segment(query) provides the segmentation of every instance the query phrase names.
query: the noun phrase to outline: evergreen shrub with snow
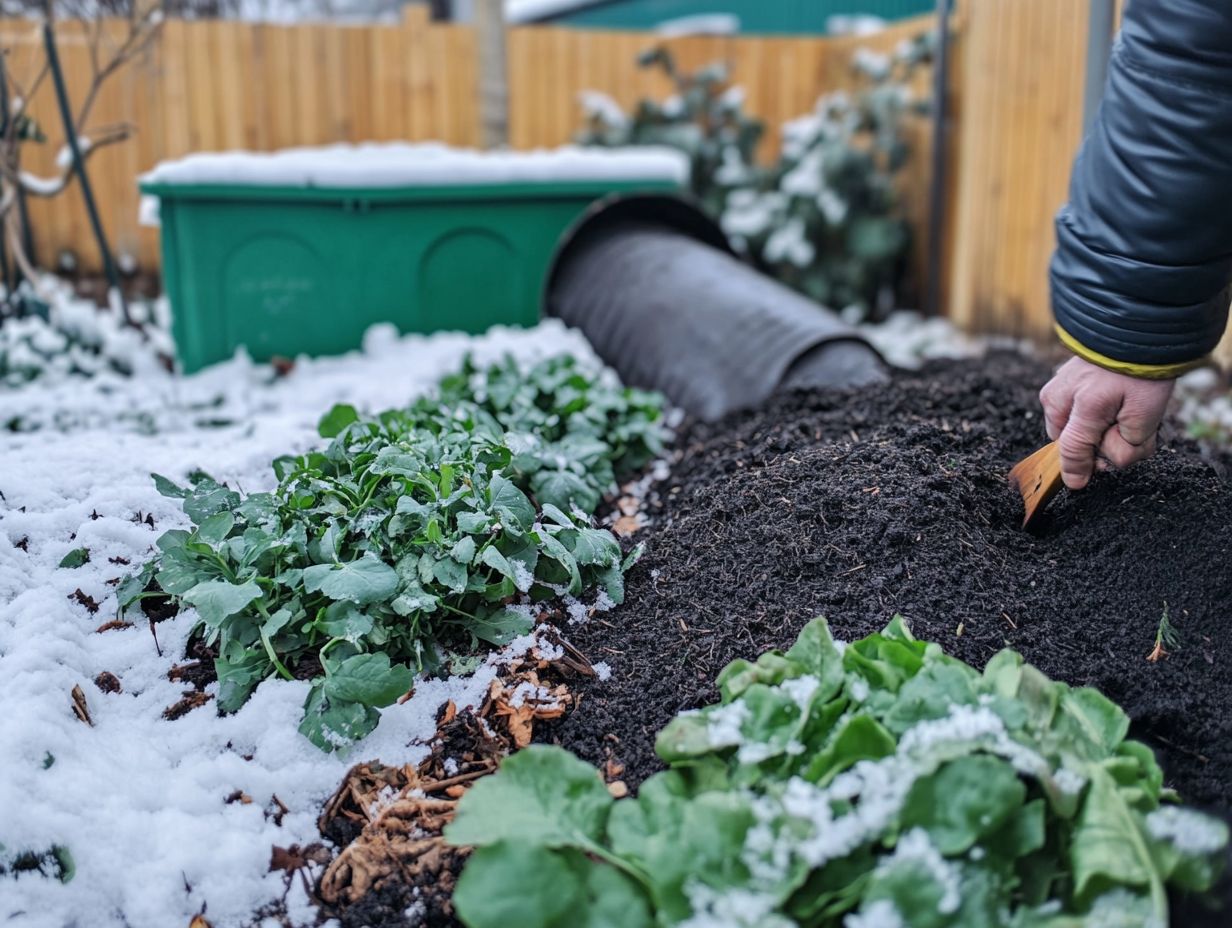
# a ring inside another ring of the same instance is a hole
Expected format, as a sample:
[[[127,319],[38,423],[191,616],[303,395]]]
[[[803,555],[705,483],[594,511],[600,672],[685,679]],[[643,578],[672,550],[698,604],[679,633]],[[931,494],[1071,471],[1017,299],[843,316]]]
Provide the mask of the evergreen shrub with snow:
[[[237,710],[269,675],[312,680],[300,731],[320,748],[333,751],[366,735],[379,722],[379,711],[409,691],[416,672],[460,667],[485,645],[503,644],[531,629],[531,602],[592,592],[617,603],[623,599],[623,575],[637,554],[624,558],[614,535],[591,525],[591,515],[615,479],[643,467],[663,447],[662,400],[656,395],[621,387],[561,356],[522,371],[512,359],[482,371],[470,365],[440,383],[437,393],[403,409],[363,418],[350,406],[337,406],[321,420],[321,436],[333,439],[326,449],[274,461],[279,483],[274,492],[243,494],[197,472],[184,487],[154,476],[163,495],[180,498],[193,527],[167,531],[157,540],[158,556],[117,590],[121,609],[163,595],[198,610],[197,634],[217,650],[218,707],[225,712]]]
[[[693,192],[755,264],[782,282],[835,309],[853,308],[861,318],[880,316],[893,307],[907,270],[912,235],[904,217],[896,178],[911,156],[905,133],[907,117],[927,111],[928,102],[915,99],[910,86],[917,71],[931,61],[932,37],[924,34],[887,55],[861,49],[851,64],[864,82],[860,90],[823,95],[813,113],[787,123],[782,130],[782,152],[772,167],[758,166],[754,155],[765,126],[744,112],[741,89],[730,85],[726,67],[717,63],[690,75],[679,71],[669,51],[657,49],[641,57],[640,65],[661,67],[675,83],[677,92],[662,103],[644,99],[630,115],[603,94],[587,93],[582,98],[588,121],[577,139],[584,144],[609,146],[651,144],[676,146],[691,156]]]
[[[681,150],[690,158],[692,191],[709,211],[717,216],[722,214],[730,189],[751,182],[756,149],[766,129],[763,122],[743,112],[743,91],[730,85],[727,66],[717,62],[693,73],[681,72],[669,50],[657,46],[640,55],[638,67],[662,69],[675,86],[675,93],[662,102],[649,99],[640,100],[632,114],[626,114],[616,102],[604,94],[588,91],[580,95],[587,122],[577,138],[579,144],[604,147],[665,146]]]
[[[737,928],[1167,928],[1169,890],[1202,892],[1212,886],[1226,853],[1229,833],[1224,823],[1177,804],[1148,746],[1126,738],[1130,720],[1100,692],[1052,681],[1009,649],[993,657],[982,673],[913,636],[897,617],[882,632],[845,646],[833,639],[823,618],[807,625],[791,649],[728,665],[718,678],[721,704],[680,714],[660,734],[655,749],[671,769],[646,779],[635,798],[613,800],[598,771],[558,748],[531,746],[467,792],[446,835],[455,844],[476,846],[453,896],[458,914],[468,928],[588,926]]]
[[[69,283],[49,275],[40,278],[38,292],[24,281],[10,297],[0,294],[0,386],[15,387],[34,381],[53,381],[72,376],[91,377],[105,373],[128,376],[144,365],[172,357],[166,301],[156,300],[132,307],[142,328],[127,327],[116,307],[100,309],[91,301],[76,297]]]

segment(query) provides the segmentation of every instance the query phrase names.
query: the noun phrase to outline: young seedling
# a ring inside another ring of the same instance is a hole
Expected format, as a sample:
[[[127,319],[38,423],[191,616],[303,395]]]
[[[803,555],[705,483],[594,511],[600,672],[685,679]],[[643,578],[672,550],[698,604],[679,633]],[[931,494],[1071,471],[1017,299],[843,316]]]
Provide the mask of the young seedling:
[[[1158,626],[1153,649],[1147,656],[1147,661],[1156,662],[1174,652],[1180,649],[1180,637],[1177,630],[1170,620],[1167,605],[1165,601],[1162,615]]]

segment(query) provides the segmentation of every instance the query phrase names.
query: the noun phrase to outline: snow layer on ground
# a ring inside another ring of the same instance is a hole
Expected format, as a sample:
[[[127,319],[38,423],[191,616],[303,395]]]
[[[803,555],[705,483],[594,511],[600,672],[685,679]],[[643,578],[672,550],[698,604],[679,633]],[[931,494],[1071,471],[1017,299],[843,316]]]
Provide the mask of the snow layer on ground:
[[[289,149],[272,153],[235,152],[197,153],[178,160],[163,162],[141,177],[141,182],[178,185],[211,184],[332,188],[377,188],[463,184],[535,183],[569,181],[685,181],[690,173],[687,156],[674,149],[650,146],[613,149],[566,146],[557,149],[522,152],[484,152],[450,147],[439,143],[370,143]]]
[[[505,13],[507,21],[513,24],[531,22],[581,9],[595,5],[595,0],[505,0]]]
[[[735,35],[740,32],[741,20],[739,16],[727,13],[704,13],[675,18],[659,23],[655,28],[656,33],[665,38],[705,35],[718,36]]]
[[[994,343],[987,339],[974,338],[961,332],[948,319],[937,317],[926,317],[917,312],[909,310],[897,310],[882,322],[859,325],[859,330],[892,366],[914,370],[928,360],[946,358],[956,359],[979,356]]]
[[[188,524],[175,501],[158,496],[148,475],[153,470],[180,481],[195,467],[248,492],[271,488],[271,459],[318,445],[316,422],[335,401],[375,410],[406,403],[472,351],[482,364],[507,351],[528,360],[566,351],[593,359],[583,338],[550,321],[532,330],[499,329],[479,338],[450,334],[399,338],[386,328],[369,333],[364,352],[334,359],[302,360],[286,378],[269,383],[267,370],[238,359],[183,379],[150,370],[131,380],[104,378],[0,393],[7,412],[29,408],[73,426],[5,436],[0,459],[0,841],[9,853],[64,845],[76,860],[76,877],[66,885],[35,875],[0,877],[0,923],[23,928],[162,928],[185,925],[205,905],[214,928],[232,928],[284,891],[282,875],[267,875],[271,847],[319,841],[315,817],[351,763],[376,757],[396,765],[422,758],[438,705],[451,698],[461,706],[481,700],[495,669],[487,664],[471,677],[418,684],[414,699],[386,710],[376,731],[344,755],[324,755],[295,731],[308,684],[270,679],[236,715],[220,719],[210,705],[171,723],[161,716],[185,688],[166,679],[167,670],[180,659],[194,618],[190,611],[156,626],[162,657],[147,626],[95,633],[117,613],[112,581],[143,562],[159,532]],[[85,692],[94,727],[73,717],[70,692],[76,684]],[[117,428],[116,411],[141,410],[151,429]],[[107,695],[91,682],[103,670],[118,676],[124,692]],[[78,569],[57,568],[66,552],[87,547],[91,560]],[[265,815],[274,794],[290,809],[279,827]],[[102,604],[96,615],[74,599],[77,589]],[[226,425],[208,428],[198,423],[201,406]],[[253,799],[251,804],[224,801],[238,789]],[[137,513],[154,517],[155,529],[136,520]]]

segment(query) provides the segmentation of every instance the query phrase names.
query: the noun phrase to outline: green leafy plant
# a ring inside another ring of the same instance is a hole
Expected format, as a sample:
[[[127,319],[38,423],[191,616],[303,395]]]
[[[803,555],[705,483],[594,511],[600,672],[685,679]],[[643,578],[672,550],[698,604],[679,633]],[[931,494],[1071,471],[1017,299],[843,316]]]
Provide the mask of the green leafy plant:
[[[898,176],[911,157],[907,128],[909,117],[926,111],[930,105],[912,94],[917,72],[931,62],[932,36],[925,33],[887,55],[860,49],[852,63],[863,84],[856,91],[823,95],[812,113],[784,125],[782,153],[773,167],[759,167],[754,156],[764,126],[744,112],[740,89],[729,85],[726,67],[714,64],[694,74],[681,74],[668,51],[656,48],[641,58],[643,66],[661,66],[676,85],[676,93],[663,103],[644,99],[630,116],[601,94],[586,94],[587,124],[577,139],[583,144],[609,145],[665,144],[686,151],[692,162],[692,190],[737,245],[764,272],[824,304],[869,318],[892,308],[905,283],[912,240],[898,188]]]
[[[448,405],[473,404],[499,421],[517,452],[513,465],[516,480],[538,497],[567,510],[572,504],[590,513],[616,478],[639,471],[662,451],[665,434],[662,422],[663,400],[659,394],[620,386],[609,372],[597,376],[583,371],[572,357],[563,355],[522,371],[511,357],[480,371],[468,358],[459,372],[441,380],[438,402]]]
[[[790,650],[730,664],[718,678],[721,704],[679,715],[659,735],[656,751],[671,768],[644,781],[636,798],[614,801],[596,771],[559,748],[533,747],[517,754],[467,792],[446,835],[452,843],[475,846],[453,900],[467,926],[689,926],[973,928],[1082,928],[1167,925],[1167,887],[1202,892],[1215,880],[1229,838],[1225,824],[1174,804],[1150,749],[1127,738],[1128,718],[1098,691],[1053,682],[1009,649],[995,656],[981,673],[912,636],[899,617],[882,631],[844,647],[833,640],[824,619],[810,623]]]
[[[722,217],[722,226],[767,273],[824,304],[839,309],[851,307],[863,317],[875,317],[893,308],[904,283],[912,241],[910,226],[904,217],[898,177],[912,155],[906,131],[909,116],[927,111],[929,104],[914,97],[911,89],[917,70],[931,62],[931,36],[923,35],[887,55],[865,51],[856,55],[853,64],[864,84],[854,92],[834,92],[821,97],[813,113],[785,124],[779,162],[755,184],[729,194]]]
[[[617,603],[624,597],[623,575],[638,553],[625,558],[614,536],[591,525],[590,515],[617,472],[658,452],[663,438],[658,397],[621,388],[582,372],[571,359],[552,359],[522,373],[511,361],[481,372],[471,365],[441,383],[440,395],[367,419],[348,406],[336,406],[321,420],[320,434],[333,439],[326,449],[274,461],[279,483],[274,492],[243,495],[198,472],[183,487],[156,475],[159,492],[180,500],[194,528],[167,531],[158,541],[159,556],[117,590],[121,607],[162,594],[198,610],[198,632],[218,651],[219,709],[234,712],[267,675],[313,680],[300,731],[323,750],[339,748],[372,731],[382,709],[407,692],[416,672],[442,670],[454,656],[508,641],[530,629],[530,602],[597,588]]]
[[[89,550],[83,547],[79,547],[68,552],[61,560],[58,566],[62,569],[75,569],[80,567],[89,562],[90,558]]]
[[[660,68],[673,85],[674,91],[665,101],[642,99],[631,114],[626,115],[612,99],[592,91],[582,96],[587,120],[577,139],[580,144],[607,147],[638,145],[666,146],[682,150],[690,159],[692,191],[714,215],[721,214],[729,189],[753,181],[755,152],[766,128],[762,121],[744,112],[742,93],[730,85],[729,68],[723,63],[713,63],[692,73],[680,71],[671,52],[664,47],[652,47],[637,58],[639,68]]]

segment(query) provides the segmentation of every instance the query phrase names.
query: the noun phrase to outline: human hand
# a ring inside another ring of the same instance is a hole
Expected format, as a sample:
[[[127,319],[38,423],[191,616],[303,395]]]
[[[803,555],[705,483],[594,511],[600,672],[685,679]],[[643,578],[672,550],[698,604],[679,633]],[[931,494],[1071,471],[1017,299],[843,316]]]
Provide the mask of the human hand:
[[[1094,469],[1123,468],[1152,455],[1156,449],[1157,433],[1175,384],[1175,380],[1152,380],[1133,377],[1111,371],[1076,357],[1063,364],[1040,392],[1049,438],[1058,441],[1061,458],[1063,483],[1073,491],[1087,486]]]

